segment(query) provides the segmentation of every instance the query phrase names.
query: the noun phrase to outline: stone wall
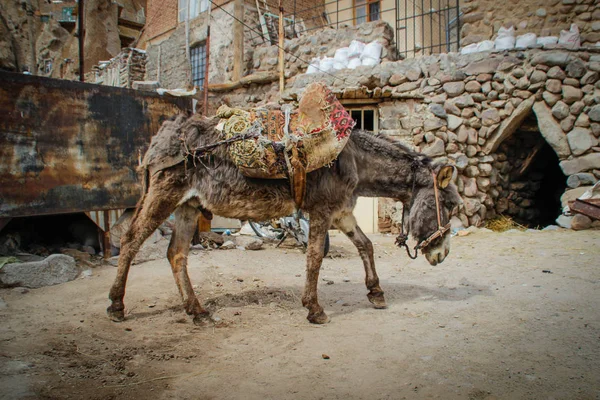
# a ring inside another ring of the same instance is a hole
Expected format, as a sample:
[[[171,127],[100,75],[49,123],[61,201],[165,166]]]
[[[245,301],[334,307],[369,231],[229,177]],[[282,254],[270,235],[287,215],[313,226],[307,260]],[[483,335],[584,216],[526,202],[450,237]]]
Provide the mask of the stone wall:
[[[306,71],[309,62],[315,57],[333,57],[337,49],[348,46],[352,40],[358,40],[367,43],[377,40],[383,45],[382,60],[394,60],[393,31],[389,25],[382,21],[372,22],[338,29],[328,28],[317,30],[308,35],[293,39],[286,40],[284,47],[286,51],[285,62],[286,76],[290,77]],[[254,50],[252,58],[252,72],[278,71],[278,46],[261,46]]]
[[[518,35],[530,32],[542,36],[559,36],[561,30],[570,28],[571,23],[576,23],[580,29],[582,45],[593,45],[600,40],[600,3],[593,0],[510,0],[506,1],[486,0],[461,0],[461,9],[463,15],[461,19],[461,46],[494,38],[501,26],[507,27],[514,26]]]
[[[520,167],[532,149],[511,138],[527,120],[533,121],[535,128],[556,154],[556,161],[571,187],[592,185],[600,178],[600,150],[598,146],[600,133],[600,50],[593,49],[574,51],[551,49],[534,49],[500,53],[490,52],[465,55],[450,53],[400,61],[386,61],[377,66],[338,71],[334,74],[299,74],[287,80],[283,100],[295,100],[306,85],[314,81],[321,81],[331,86],[340,99],[358,104],[378,102],[380,135],[391,136],[436,159],[454,164],[457,170],[456,182],[465,203],[459,217],[464,225],[478,225],[500,213],[509,213],[526,219],[533,216],[535,205],[531,201],[531,193],[538,189],[535,177],[528,177],[532,183],[526,188],[516,179],[508,179],[515,167]],[[234,105],[248,106],[248,100],[266,102],[278,100],[277,84],[239,89],[214,99],[215,104],[225,101]],[[509,149],[526,146],[528,152],[518,153]],[[555,217],[561,212],[557,206]]]
[[[191,81],[191,67],[186,57],[185,46],[185,24],[181,23],[166,39],[161,42],[147,45],[148,61],[146,68],[146,80],[159,81],[162,87],[171,89],[186,87]],[[217,9],[212,11],[212,21],[219,21],[211,23],[209,83],[222,83],[231,81],[233,66],[233,26],[234,2],[229,2],[223,6],[223,10]],[[243,75],[249,74],[252,70],[254,49],[262,43],[262,39],[258,38],[256,32],[260,31],[257,9],[245,3],[244,13],[244,42]],[[206,42],[206,13],[204,13],[190,22],[190,47]]]

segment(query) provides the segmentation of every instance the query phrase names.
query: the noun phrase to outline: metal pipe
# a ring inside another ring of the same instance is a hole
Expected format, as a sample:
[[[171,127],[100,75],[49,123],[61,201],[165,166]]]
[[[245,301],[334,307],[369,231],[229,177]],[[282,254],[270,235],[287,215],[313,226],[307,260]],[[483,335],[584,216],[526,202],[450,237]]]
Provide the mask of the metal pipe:
[[[210,50],[210,31],[211,15],[212,5],[209,1],[208,9],[207,24],[207,34],[205,46],[206,55],[205,68],[204,89],[203,87],[204,93],[203,115],[208,116],[208,86],[209,82]]]
[[[79,44],[78,42],[79,48],[79,79],[81,82],[85,82],[84,73],[84,37],[85,33],[84,28],[84,0],[79,0],[78,7],[78,34]]]

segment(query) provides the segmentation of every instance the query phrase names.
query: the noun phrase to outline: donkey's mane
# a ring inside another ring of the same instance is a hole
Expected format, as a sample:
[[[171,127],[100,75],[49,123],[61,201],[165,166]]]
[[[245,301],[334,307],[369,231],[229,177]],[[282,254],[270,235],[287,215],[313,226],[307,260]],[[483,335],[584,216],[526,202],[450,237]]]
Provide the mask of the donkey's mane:
[[[416,161],[420,162],[424,166],[432,164],[432,159],[420,153],[415,152],[400,142],[391,138],[384,136],[379,136],[369,131],[361,130],[354,130],[351,135],[351,139],[360,149],[370,152],[374,152],[385,155],[387,157],[394,160],[409,162]]]

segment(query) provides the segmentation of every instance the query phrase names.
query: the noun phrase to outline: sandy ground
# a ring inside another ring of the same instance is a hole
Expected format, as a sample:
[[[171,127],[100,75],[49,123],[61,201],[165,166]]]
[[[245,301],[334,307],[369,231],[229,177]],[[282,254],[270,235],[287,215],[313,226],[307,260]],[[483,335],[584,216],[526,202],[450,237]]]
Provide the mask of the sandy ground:
[[[412,262],[393,243],[393,237],[373,235],[378,269],[389,306],[388,310],[374,310],[366,300],[362,264],[348,240],[341,236],[332,237],[332,258],[325,259],[321,276],[334,284],[320,283],[320,301],[333,321],[323,327],[309,324],[300,302],[305,257],[292,247],[257,251],[230,250],[199,252],[190,257],[190,274],[199,296],[221,319],[214,328],[196,328],[184,313],[166,259],[133,266],[126,297],[128,320],[120,324],[109,322],[104,311],[108,304],[107,293],[117,270],[110,266],[95,267],[92,277],[23,293],[10,289],[0,290],[5,305],[0,310],[0,398],[7,399],[23,398],[72,399],[396,399],[408,398],[473,399],[600,399],[600,232],[551,231],[532,233],[479,233],[453,238],[451,256],[442,264],[432,268],[422,257]]]

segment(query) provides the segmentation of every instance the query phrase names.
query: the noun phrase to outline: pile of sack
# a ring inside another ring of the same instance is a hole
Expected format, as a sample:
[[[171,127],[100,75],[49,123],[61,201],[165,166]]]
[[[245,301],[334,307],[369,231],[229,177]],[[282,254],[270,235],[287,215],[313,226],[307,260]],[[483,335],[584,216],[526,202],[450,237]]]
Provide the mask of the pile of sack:
[[[552,36],[538,37],[533,33],[527,33],[522,35],[516,36],[514,27],[507,28],[501,27],[495,40],[486,40],[466,46],[461,49],[461,54],[467,54],[495,50],[505,50],[529,48],[542,45],[560,44],[569,49],[576,49],[580,47],[580,36],[577,24],[572,24],[569,30],[561,30],[560,37]]]
[[[353,40],[348,47],[344,47],[336,50],[334,57],[313,58],[306,72],[308,74],[335,71],[348,68],[354,69],[361,65],[366,66],[374,66],[380,64],[383,47],[380,43],[375,41],[365,44],[357,40]]]

